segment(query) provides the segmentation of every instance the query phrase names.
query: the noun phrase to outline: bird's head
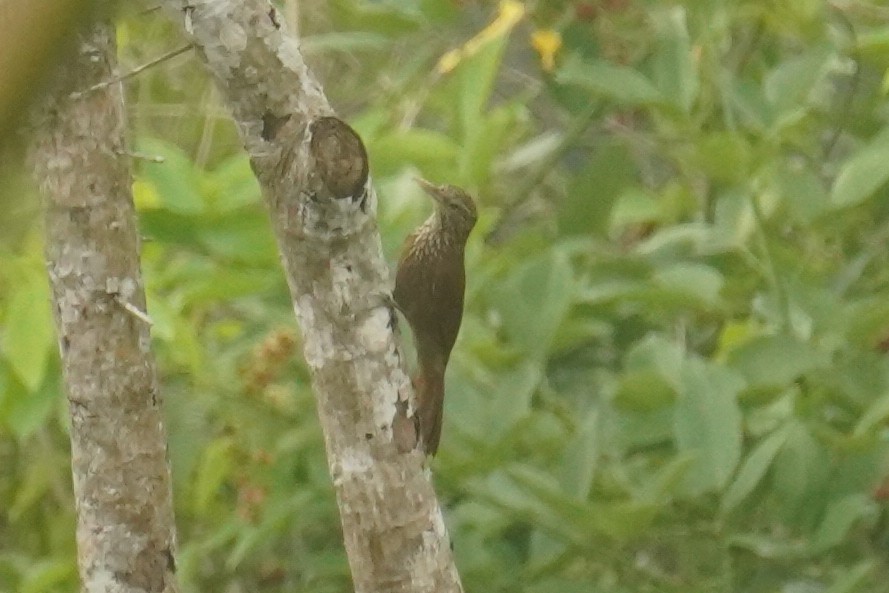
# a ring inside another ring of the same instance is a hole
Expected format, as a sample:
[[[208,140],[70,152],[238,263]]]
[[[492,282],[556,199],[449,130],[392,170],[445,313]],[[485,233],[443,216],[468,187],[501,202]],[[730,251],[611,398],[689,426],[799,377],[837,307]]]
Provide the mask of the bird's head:
[[[436,201],[436,211],[444,228],[451,229],[462,232],[467,236],[476,223],[478,215],[475,203],[471,196],[460,188],[449,184],[437,185],[418,177],[417,182],[424,191]]]

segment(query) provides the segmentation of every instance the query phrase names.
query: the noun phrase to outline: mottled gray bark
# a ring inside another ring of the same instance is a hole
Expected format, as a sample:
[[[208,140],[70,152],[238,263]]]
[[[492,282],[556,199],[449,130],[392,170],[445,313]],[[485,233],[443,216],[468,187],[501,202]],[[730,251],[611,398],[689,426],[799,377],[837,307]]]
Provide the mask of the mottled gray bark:
[[[312,373],[329,464],[340,510],[345,542],[356,592],[449,592],[462,590],[442,516],[421,451],[417,447],[410,382],[404,370],[392,327],[394,316],[388,298],[392,287],[375,220],[377,198],[367,173],[367,159],[359,138],[334,115],[318,83],[308,70],[295,39],[284,32],[282,16],[265,0],[165,0],[163,4],[188,32],[232,112],[269,208],[293,302],[304,340],[304,354]]]
[[[76,503],[78,564],[84,592],[159,593],[177,591],[174,572],[175,533],[165,431],[145,308],[145,299],[139,264],[139,245],[132,199],[129,160],[124,154],[125,116],[119,83],[75,99],[70,94],[114,76],[115,54],[114,27],[101,22],[79,34],[77,49],[60,69],[51,94],[35,109],[36,131],[31,153],[34,174],[46,203],[46,257],[71,420],[72,463]]]

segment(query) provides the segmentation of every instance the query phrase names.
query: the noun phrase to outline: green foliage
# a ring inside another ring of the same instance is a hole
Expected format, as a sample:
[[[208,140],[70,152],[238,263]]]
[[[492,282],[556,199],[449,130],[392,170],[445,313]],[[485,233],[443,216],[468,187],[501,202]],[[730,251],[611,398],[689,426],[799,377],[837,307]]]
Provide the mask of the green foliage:
[[[464,185],[480,198],[481,219],[468,247],[467,312],[449,372],[443,444],[433,468],[466,590],[669,592],[699,591],[877,593],[884,589],[889,447],[889,258],[886,248],[889,148],[884,73],[889,64],[889,29],[874,17],[885,9],[867,3],[606,1],[529,3],[519,25],[502,27],[493,4],[341,0],[304,7],[304,45],[330,96],[365,138],[381,199],[379,218],[384,244],[393,262],[399,243],[430,208],[409,181],[413,174]],[[179,62],[139,75],[130,86],[136,146],[164,163],[139,162],[135,191],[144,236],[143,263],[168,415],[181,550],[178,569],[186,590],[347,591],[351,588],[314,403],[259,189],[199,66]],[[59,591],[74,588],[73,520],[60,383],[33,210],[21,209],[20,242],[0,242],[0,502],[0,590]],[[162,17],[136,15],[121,21],[122,56],[133,65],[175,42]],[[534,45],[555,60],[552,72],[532,52],[529,30],[559,32],[563,45]],[[444,69],[438,59],[461,46],[460,59]],[[484,29],[487,36],[478,46],[466,42]]]

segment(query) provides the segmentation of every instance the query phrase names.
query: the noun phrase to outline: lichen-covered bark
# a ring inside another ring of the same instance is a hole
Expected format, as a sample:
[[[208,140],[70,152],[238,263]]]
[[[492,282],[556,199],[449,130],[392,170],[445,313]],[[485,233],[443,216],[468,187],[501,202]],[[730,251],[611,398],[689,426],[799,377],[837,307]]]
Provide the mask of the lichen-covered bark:
[[[72,465],[76,503],[78,564],[84,592],[159,593],[177,591],[174,572],[175,533],[165,431],[145,309],[145,299],[139,264],[139,247],[131,189],[131,174],[124,148],[124,111],[120,84],[72,100],[71,93],[112,77],[116,61],[113,26],[100,22],[79,34],[77,51],[61,66],[52,92],[35,110],[36,130],[31,153],[34,174],[46,202],[46,257],[71,420]]]
[[[304,62],[296,40],[284,33],[282,16],[265,0],[166,0],[162,3],[185,27],[231,110],[268,204],[294,306],[304,339],[306,360],[312,372],[331,473],[342,518],[344,537],[356,591],[363,593],[393,591],[416,592],[462,591],[441,513],[422,454],[417,448],[410,381],[404,371],[393,332],[390,274],[383,256],[375,220],[377,198],[367,173],[367,159],[358,136],[335,117],[321,89]]]

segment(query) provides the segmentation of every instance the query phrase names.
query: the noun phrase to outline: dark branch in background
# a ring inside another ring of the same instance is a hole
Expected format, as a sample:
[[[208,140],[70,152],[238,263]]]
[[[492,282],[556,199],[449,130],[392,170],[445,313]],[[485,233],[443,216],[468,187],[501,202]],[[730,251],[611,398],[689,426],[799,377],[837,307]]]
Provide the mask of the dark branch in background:
[[[829,138],[825,143],[822,153],[822,160],[828,160],[840,137],[848,125],[852,114],[852,104],[860,83],[861,72],[857,33],[853,24],[843,10],[834,4],[830,4],[833,13],[846,30],[850,38],[852,50],[850,57],[855,68],[849,78],[848,83],[836,109],[836,124]]]
[[[555,148],[543,158],[535,169],[515,191],[512,196],[502,207],[503,215],[493,226],[485,238],[486,243],[493,245],[501,243],[511,234],[514,227],[523,221],[523,216],[527,211],[527,204],[536,189],[541,185],[567,152],[573,148],[584,134],[598,117],[602,109],[600,103],[593,103],[575,117]]]

